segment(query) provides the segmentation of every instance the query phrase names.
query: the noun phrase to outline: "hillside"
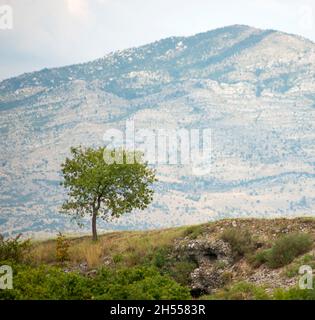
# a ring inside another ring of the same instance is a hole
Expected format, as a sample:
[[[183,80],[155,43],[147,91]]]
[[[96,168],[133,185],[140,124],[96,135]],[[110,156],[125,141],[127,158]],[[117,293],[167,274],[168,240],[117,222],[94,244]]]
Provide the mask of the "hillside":
[[[314,182],[315,176],[315,121],[315,44],[304,38],[272,30],[262,30],[240,25],[235,25],[187,37],[174,37],[158,41],[141,47],[115,52],[97,60],[86,63],[24,74],[0,83],[0,130],[1,134],[0,175],[1,190],[0,199],[0,232],[6,234],[30,233],[38,235],[54,234],[59,230],[78,232],[69,219],[58,214],[64,195],[60,185],[60,164],[68,154],[70,147],[79,145],[90,146],[103,145],[103,133],[109,128],[124,128],[126,119],[134,119],[136,128],[189,129],[212,128],[212,156],[210,173],[200,176],[194,175],[189,165],[157,165],[159,182],[156,186],[156,196],[149,210],[129,214],[119,220],[102,225],[104,230],[149,229],[193,224],[234,217],[288,217],[300,215],[310,216],[315,214]]]
[[[97,243],[92,243],[90,237],[69,238],[59,237],[57,241],[52,239],[33,243],[29,251],[24,253],[22,259],[15,266],[14,290],[8,293],[0,291],[0,298],[7,298],[6,294],[15,299],[43,299],[47,298],[60,299],[123,299],[127,298],[136,299],[185,299],[189,298],[212,299],[315,299],[314,290],[297,290],[299,276],[298,272],[301,265],[315,266],[315,218],[296,218],[294,219],[246,219],[224,220],[206,224],[160,230],[144,231],[129,231],[113,232],[102,235]],[[4,258],[3,246],[0,246],[0,260]]]

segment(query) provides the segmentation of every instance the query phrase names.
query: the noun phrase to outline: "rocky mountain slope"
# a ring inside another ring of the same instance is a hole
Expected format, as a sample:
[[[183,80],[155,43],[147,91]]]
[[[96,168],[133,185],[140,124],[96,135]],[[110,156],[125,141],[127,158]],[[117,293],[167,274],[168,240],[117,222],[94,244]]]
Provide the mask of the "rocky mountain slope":
[[[261,30],[245,26],[236,25],[186,37],[174,37],[158,41],[141,47],[115,52],[92,62],[24,74],[0,83],[0,130],[1,134],[0,173],[1,192],[0,197],[0,233],[30,232],[49,233],[64,229],[75,230],[72,222],[57,213],[64,195],[60,185],[60,164],[68,153],[70,145],[103,145],[103,133],[109,128],[124,128],[126,120],[133,118],[137,128],[212,129],[212,160],[210,173],[202,176],[194,175],[190,166],[172,165],[157,166],[159,182],[156,186],[156,197],[149,210],[130,214],[116,222],[104,224],[103,228],[120,229],[165,227],[203,222],[224,217],[266,217],[304,215],[315,215],[315,44],[304,38],[271,30]]]

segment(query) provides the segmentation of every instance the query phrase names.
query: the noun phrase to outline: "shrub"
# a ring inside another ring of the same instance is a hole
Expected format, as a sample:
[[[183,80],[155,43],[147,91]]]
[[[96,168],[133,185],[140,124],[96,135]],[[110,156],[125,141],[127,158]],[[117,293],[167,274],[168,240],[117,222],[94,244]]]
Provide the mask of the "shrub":
[[[143,279],[143,280],[135,283],[130,286],[129,289],[128,299],[155,300],[184,300],[190,298],[189,290],[183,287],[178,284],[173,280],[166,276],[156,275],[151,277]]]
[[[24,265],[15,265],[13,266],[14,281],[12,290],[0,290],[0,299],[34,300],[51,299],[55,300],[60,299],[65,299],[69,300],[74,299],[91,299],[92,295],[90,288],[90,280],[83,276],[73,272],[66,273],[59,268],[46,266],[45,265],[35,268]]]
[[[313,269],[315,269],[315,259],[314,255],[310,254],[306,254],[289,265],[284,271],[284,275],[290,278],[295,276],[299,274],[299,270],[302,265],[308,265]]]
[[[291,234],[282,237],[275,242],[271,249],[265,250],[256,255],[256,260],[262,263],[266,263],[271,268],[278,268],[286,265],[292,262],[295,258],[304,253],[308,252],[312,247],[313,241],[310,235],[306,234]]]
[[[257,253],[250,256],[249,261],[254,267],[258,267],[267,262],[268,261],[268,257],[270,252],[270,249],[264,249],[266,250],[261,250],[257,252]]]
[[[117,264],[121,263],[124,259],[124,256],[121,254],[114,254],[112,258],[114,263]]]
[[[56,257],[57,261],[62,262],[64,262],[68,260],[69,258],[69,251],[68,253],[69,247],[69,242],[64,235],[60,232],[59,233],[56,242]]]
[[[189,237],[191,239],[195,239],[204,232],[205,228],[205,226],[203,225],[193,225],[188,227],[184,230],[183,235],[185,237]]]
[[[116,270],[106,269],[102,269],[93,279],[74,272],[64,272],[62,269],[45,265],[35,268],[25,265],[12,265],[14,274],[14,288],[11,290],[0,290],[0,299],[14,299],[33,300],[50,299],[57,300],[61,299],[65,300],[78,299],[161,299],[186,299],[190,298],[188,289],[180,285],[168,276],[162,275],[155,269],[146,267],[127,268]]]
[[[130,251],[132,252],[128,252],[124,253],[124,265],[130,267],[132,267],[140,265],[146,262],[146,257],[140,254],[140,252],[134,251]]]
[[[17,262],[21,262],[24,258],[25,254],[29,251],[30,247],[30,240],[20,241],[21,234],[20,234],[14,238],[10,238],[5,240],[4,239],[0,234],[0,260],[9,260]]]
[[[217,260],[215,263],[215,268],[218,270],[224,269],[228,264],[226,261],[222,260]]]
[[[197,268],[197,266],[196,262],[191,261],[187,259],[185,259],[181,261],[176,261],[172,263],[173,264],[169,266],[167,271],[166,274],[170,275],[174,280],[182,285],[188,285],[190,281],[190,275],[193,270]]]
[[[306,289],[292,288],[286,291],[282,289],[276,289],[273,296],[275,300],[315,300],[315,289]]]
[[[151,265],[158,268],[159,269],[163,269],[169,261],[170,260],[169,255],[170,251],[169,248],[163,247],[155,249],[153,252],[152,252],[147,255],[144,260],[144,264],[149,265]]]
[[[228,288],[219,291],[213,295],[207,296],[206,299],[215,300],[268,300],[272,298],[268,295],[263,287],[259,287],[247,282],[239,282]]]
[[[178,283],[185,286],[189,284],[190,280],[190,273],[198,266],[196,262],[191,260],[189,256],[183,255],[180,260],[172,254],[171,248],[167,246],[156,249],[153,253],[148,254],[143,263],[146,267],[152,267],[158,269],[160,273],[164,275],[169,276],[173,279]]]
[[[177,283],[168,276],[160,274],[155,268],[149,267],[135,267],[133,268],[126,268],[115,271],[107,269],[102,269],[99,274],[95,279],[95,286],[93,290],[96,299],[145,299],[186,299],[190,298],[189,290]]]
[[[242,257],[250,253],[254,250],[256,249],[256,244],[253,239],[249,231],[247,230],[241,230],[234,228],[229,228],[222,233],[221,239],[229,243],[233,252],[234,258],[237,259]]]

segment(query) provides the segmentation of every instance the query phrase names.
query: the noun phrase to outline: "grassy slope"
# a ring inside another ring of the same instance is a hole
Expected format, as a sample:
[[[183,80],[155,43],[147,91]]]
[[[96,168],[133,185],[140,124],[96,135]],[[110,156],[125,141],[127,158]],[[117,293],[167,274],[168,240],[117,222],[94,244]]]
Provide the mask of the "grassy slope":
[[[105,264],[115,263],[119,259],[125,267],[133,266],[139,264],[147,256],[159,249],[171,246],[174,240],[185,235],[186,227],[161,230],[147,231],[127,231],[107,233],[99,236],[99,240],[95,243],[91,241],[91,237],[87,236],[76,238],[69,238],[69,260],[67,263],[69,267],[74,267],[82,263],[87,265],[87,269],[91,269],[100,267]],[[30,253],[31,260],[36,263],[43,263],[52,264],[57,263],[56,258],[56,240],[39,241],[34,244]]]
[[[162,261],[156,263],[157,252],[171,251],[175,241],[183,239],[201,239],[205,237],[212,239],[219,239],[225,230],[234,229],[240,231],[247,230],[255,240],[260,243],[261,249],[268,248],[280,237],[287,234],[298,233],[308,234],[313,238],[315,234],[315,218],[296,218],[294,219],[243,219],[225,220],[199,225],[161,230],[143,231],[114,232],[102,235],[97,243],[92,243],[90,237],[82,237],[69,239],[69,260],[65,266],[70,270],[77,270],[87,273],[104,265],[115,268],[138,266],[149,262],[157,265],[162,268],[173,268],[173,274],[182,272],[189,282],[189,269],[195,266],[187,266],[183,273],[180,268],[186,267],[165,263],[165,257],[158,257]],[[314,251],[314,246],[308,253],[295,258],[293,262],[280,268],[271,269],[264,265],[256,267],[245,257],[238,259],[227,273],[230,280],[229,286],[239,282],[245,281],[267,288],[267,293],[278,287],[288,288],[296,285],[298,280],[298,267],[306,262],[315,266]],[[30,259],[37,264],[57,264],[56,257],[56,240],[49,240],[34,244],[30,253]],[[255,255],[256,249],[249,255]]]

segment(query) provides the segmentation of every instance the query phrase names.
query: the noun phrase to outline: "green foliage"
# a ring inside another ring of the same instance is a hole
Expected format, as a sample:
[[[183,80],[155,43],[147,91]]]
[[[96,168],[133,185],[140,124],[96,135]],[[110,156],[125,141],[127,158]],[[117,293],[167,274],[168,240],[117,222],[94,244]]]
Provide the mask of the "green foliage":
[[[258,267],[267,262],[268,261],[268,257],[270,254],[270,249],[266,249],[264,250],[260,250],[256,253],[253,254],[249,256],[249,261],[254,267]]]
[[[297,257],[302,254],[308,252],[312,248],[313,242],[312,237],[307,234],[291,234],[282,237],[275,242],[273,246],[269,249],[261,251],[256,255],[256,260],[258,264],[267,263],[268,267],[273,268],[278,268],[286,265],[290,263]]]
[[[117,217],[124,213],[131,211],[134,208],[144,209],[152,201],[153,190],[148,186],[155,181],[154,173],[145,163],[135,162],[131,164],[127,163],[127,158],[132,154],[121,150],[123,157],[123,163],[116,163],[108,164],[104,161],[103,154],[107,152],[106,148],[99,148],[95,150],[91,148],[86,149],[78,148],[71,148],[72,159],[68,158],[62,165],[62,171],[64,178],[63,186],[68,189],[69,200],[64,203],[63,208],[66,211],[73,211],[77,214],[84,215],[88,213],[92,214],[93,210],[93,206],[97,208],[100,204],[98,214],[106,218],[108,215]],[[116,150],[112,150],[113,155]]]
[[[30,248],[30,240],[20,241],[20,239],[21,235],[16,236],[15,238],[11,238],[5,239],[0,235],[0,260],[9,260],[17,262],[21,262],[24,258],[25,254],[27,253]]]
[[[217,300],[315,300],[315,289],[306,289],[292,288],[287,290],[279,288],[274,290],[274,292],[269,296],[264,287],[254,286],[256,285],[246,282],[238,282],[238,283],[219,291],[212,295],[202,297],[202,299]]]
[[[292,288],[286,291],[282,289],[279,289],[275,290],[274,295],[273,294],[275,300],[315,300],[315,289],[306,289]]]
[[[155,176],[155,172],[148,167],[147,164],[142,162],[140,153],[129,152],[122,150],[109,150],[103,147],[96,149],[90,148],[84,149],[80,147],[78,148],[71,148],[71,158],[67,158],[61,167],[64,180],[62,184],[67,190],[68,194],[68,198],[62,207],[62,212],[73,214],[76,219],[86,215],[97,216],[107,219],[113,217],[117,217],[134,209],[145,209],[153,199],[153,191],[150,185],[156,181]],[[103,159],[111,157],[119,161],[111,163]],[[129,160],[134,159],[133,163]]]
[[[144,264],[156,268],[158,268],[161,273],[165,275],[169,276],[173,279],[178,283],[185,286],[189,284],[190,280],[190,273],[198,266],[196,262],[189,259],[190,257],[182,256],[180,260],[174,257],[172,253],[171,247],[161,247],[154,251],[154,253],[149,254],[147,258],[144,262]]]
[[[146,299],[144,300],[161,299],[189,299],[190,297],[188,289],[180,285],[168,276],[160,274],[155,268],[147,267],[136,267],[134,268],[122,269],[115,272],[103,269],[100,274],[95,280],[96,287],[94,289],[97,299]]]
[[[305,255],[291,263],[291,264],[287,266],[284,272],[285,276],[289,277],[290,278],[295,276],[299,274],[299,268],[303,265],[308,265],[313,269],[315,269],[315,258],[313,254],[307,254]]]
[[[121,254],[114,254],[112,258],[114,263],[117,264],[118,264],[124,260],[124,256]]]
[[[183,259],[183,260],[173,262],[169,267],[166,273],[170,275],[175,281],[183,285],[189,285],[191,272],[196,268],[197,268],[197,264],[194,262],[187,259]]]
[[[191,239],[195,239],[204,232],[205,228],[205,226],[203,225],[193,225],[188,227],[184,230],[183,235],[185,237],[189,237]]]
[[[93,279],[74,272],[64,272],[62,269],[45,265],[35,268],[25,265],[16,265],[12,265],[14,272],[14,290],[0,290],[0,299],[14,299],[33,300],[50,299],[57,300],[61,299],[65,300],[80,299],[151,299],[189,299],[190,297],[188,289],[180,285],[168,276],[162,275],[155,269],[146,267],[127,268],[116,270],[118,271],[103,268]]]
[[[246,282],[239,282],[230,287],[224,289],[217,292],[216,294],[204,297],[205,299],[214,300],[268,300],[272,298],[267,294],[265,289],[262,287],[254,286],[256,285]]]
[[[158,267],[156,268],[162,269],[168,263],[169,257],[168,259],[169,252],[168,248],[161,247],[156,250],[155,253],[152,258],[153,266]]]
[[[68,260],[69,258],[69,242],[63,234],[59,232],[56,242],[56,257],[57,261],[62,263]]]
[[[256,244],[252,237],[250,232],[247,230],[242,230],[235,228],[229,228],[222,233],[221,239],[229,243],[232,249],[235,260],[236,259],[240,258],[248,254],[249,254],[256,249]]]
[[[90,280],[76,273],[71,272],[67,273],[64,272],[60,269],[53,267],[45,266],[45,265],[35,268],[24,265],[13,265],[13,290],[0,290],[0,299],[34,300],[49,299],[65,299],[69,300],[74,299],[90,299],[92,296],[91,292],[89,288]]]
[[[227,262],[225,261],[217,260],[215,263],[215,268],[218,270],[223,269],[227,266]]]

